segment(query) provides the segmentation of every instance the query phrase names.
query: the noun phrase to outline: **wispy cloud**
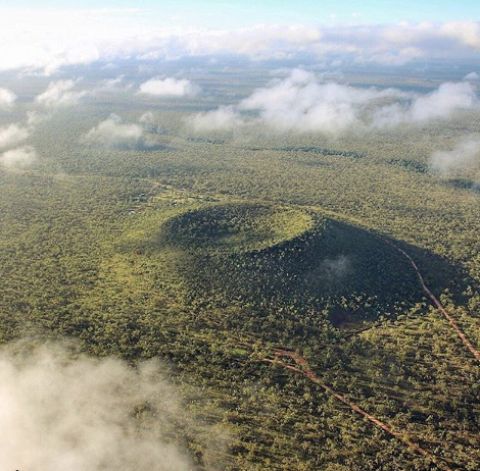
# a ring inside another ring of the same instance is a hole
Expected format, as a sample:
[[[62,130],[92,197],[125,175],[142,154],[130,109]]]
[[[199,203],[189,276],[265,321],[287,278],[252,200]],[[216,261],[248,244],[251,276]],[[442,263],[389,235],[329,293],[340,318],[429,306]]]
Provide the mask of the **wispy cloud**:
[[[396,104],[379,108],[375,114],[375,124],[380,127],[396,125],[401,123],[424,122],[435,119],[447,119],[456,111],[473,109],[478,106],[479,102],[474,86],[468,82],[460,82],[456,83],[448,82],[440,85],[437,89],[430,93],[423,95],[416,96],[405,104]]]
[[[142,127],[146,132],[157,134],[162,133],[162,128],[158,121],[158,118],[153,112],[149,111],[141,115],[138,121]]]
[[[476,167],[480,167],[480,137],[476,136],[466,136],[457,142],[451,150],[447,150],[437,151],[432,154],[430,160],[431,169],[443,176],[452,176],[458,171],[464,171]]]
[[[351,259],[345,255],[340,255],[334,258],[327,258],[323,260],[320,264],[320,276],[321,276],[328,281],[333,282],[340,282],[344,280],[348,275],[352,274],[353,270]]]
[[[57,471],[116,471],[120,469],[124,471],[187,471],[194,468],[186,453],[170,438],[180,431],[177,426],[184,421],[179,399],[179,392],[167,381],[160,365],[155,362],[146,363],[135,369],[118,360],[112,359],[100,360],[77,354],[63,347],[50,345],[28,350],[3,347],[0,351],[0,419],[4,433],[0,442],[0,470]],[[156,420],[148,420],[145,410],[153,411]]]
[[[172,97],[195,96],[200,92],[200,88],[197,85],[186,79],[164,78],[153,78],[141,84],[138,91],[141,94],[151,95],[155,96]]]
[[[17,98],[17,97],[11,90],[4,88],[0,88],[0,109],[7,109],[12,107],[12,106],[15,102]]]
[[[220,131],[228,131],[240,126],[246,125],[246,122],[236,110],[233,106],[222,106],[217,109],[207,112],[198,113],[189,117],[187,120],[188,124],[197,132],[206,132],[219,130]]]
[[[133,149],[140,145],[143,137],[143,130],[141,126],[137,124],[129,124],[123,123],[121,118],[117,114],[112,114],[110,117],[103,121],[86,133],[82,140],[86,143],[105,147]]]
[[[0,154],[0,165],[9,170],[12,170],[20,168],[24,168],[29,166],[37,160],[37,154],[35,150],[32,146],[23,146],[6,151]],[[1,457],[0,460],[1,463]]]
[[[58,80],[50,83],[45,91],[36,97],[36,102],[39,104],[48,108],[52,108],[68,106],[77,105],[81,98],[88,94],[83,90],[74,90],[76,83],[74,80]]]
[[[99,82],[99,83],[92,91],[92,93],[105,92],[116,92],[130,90],[133,86],[133,84],[126,81],[124,75],[120,75],[116,77],[109,79],[105,79]]]
[[[106,120],[102,121],[96,126],[88,131],[80,140],[84,144],[117,149],[151,149],[159,146],[156,134],[159,128],[153,129],[153,115],[143,114],[138,123],[124,123],[121,117],[115,114],[111,114]]]
[[[472,81],[475,82],[480,80],[480,75],[476,72],[469,72],[464,78],[464,80],[468,81]]]
[[[28,138],[30,133],[28,129],[17,124],[11,124],[0,128],[0,149],[9,147],[14,146],[18,144]]]

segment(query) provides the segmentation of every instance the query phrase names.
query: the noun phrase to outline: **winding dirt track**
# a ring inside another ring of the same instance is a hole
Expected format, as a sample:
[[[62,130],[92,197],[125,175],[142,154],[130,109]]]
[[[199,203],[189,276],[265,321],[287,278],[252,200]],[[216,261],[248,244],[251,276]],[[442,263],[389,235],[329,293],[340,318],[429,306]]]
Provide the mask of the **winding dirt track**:
[[[406,258],[414,270],[419,280],[422,289],[435,307],[441,312],[464,345],[470,352],[479,363],[480,361],[480,353],[473,345],[454,319],[446,310],[439,300],[427,286],[425,280],[416,263],[408,253],[390,240],[377,233],[369,231],[380,240],[394,248]],[[360,220],[351,218],[343,215],[342,220],[359,225],[361,227],[365,227],[365,224]],[[338,218],[338,213],[320,208],[324,213],[332,215],[333,218]],[[310,207],[315,210],[319,209],[316,207]]]
[[[395,430],[389,425],[369,413],[343,395],[337,392],[332,388],[321,380],[310,368],[307,361],[299,354],[292,351],[279,349],[274,352],[274,359],[264,359],[264,361],[272,364],[277,365],[306,377],[319,386],[328,393],[357,413],[391,436],[402,442],[406,446],[409,451],[420,455],[426,458],[439,468],[448,471],[454,471],[448,465],[439,458],[414,442],[404,434]],[[280,358],[288,358],[294,361],[296,366],[286,363]]]
[[[480,362],[480,353],[473,345],[459,326],[453,317],[447,312],[445,308],[438,299],[427,286],[423,277],[416,263],[408,253],[404,250],[389,240],[381,237],[383,241],[391,246],[403,255],[410,263],[417,275],[423,291],[428,297],[432,303],[442,314],[445,317],[464,345],[472,354],[476,360]]]
[[[279,349],[274,352],[274,359],[264,359],[264,361],[284,368],[304,376],[319,386],[325,391],[347,406],[352,410],[366,419],[386,433],[403,443],[409,451],[415,453],[424,457],[439,468],[448,471],[453,471],[445,462],[432,453],[420,446],[403,433],[397,431],[392,427],[366,411],[343,395],[337,392],[331,387],[320,379],[312,370],[309,366],[307,361],[302,356],[295,352],[287,350]],[[408,261],[414,270],[419,280],[422,289],[435,307],[441,312],[464,345],[472,354],[476,360],[480,362],[480,353],[473,345],[459,326],[453,317],[448,313],[443,305],[427,286],[422,274],[416,263],[408,253],[388,239],[378,236],[383,242],[388,244],[403,255]],[[294,361],[295,366],[284,362],[281,358],[288,358]]]

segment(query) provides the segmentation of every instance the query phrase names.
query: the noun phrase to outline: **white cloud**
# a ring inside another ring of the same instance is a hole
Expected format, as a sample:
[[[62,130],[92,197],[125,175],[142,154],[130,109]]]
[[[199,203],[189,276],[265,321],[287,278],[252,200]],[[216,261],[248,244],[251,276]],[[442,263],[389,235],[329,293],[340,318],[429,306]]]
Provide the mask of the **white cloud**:
[[[124,90],[128,90],[132,88],[133,84],[125,82],[125,78],[124,74],[114,78],[101,80],[98,86],[92,92],[118,92]]]
[[[439,86],[437,90],[425,96],[420,96],[413,102],[410,112],[414,121],[424,121],[435,118],[449,117],[454,111],[471,109],[479,103],[473,86],[469,83],[452,83],[448,82]]]
[[[86,91],[77,91],[73,90],[76,84],[76,82],[72,80],[58,80],[60,81],[51,82],[45,91],[36,97],[36,102],[41,105],[51,108],[76,105],[87,93]]]
[[[40,112],[36,110],[29,110],[26,115],[27,123],[30,128],[33,128],[39,124],[51,118],[52,114],[51,112]]]
[[[14,146],[18,144],[28,138],[29,134],[29,130],[16,124],[11,124],[7,126],[0,127],[0,149],[9,147]]]
[[[439,173],[444,176],[448,176],[455,173],[458,170],[464,170],[472,168],[476,165],[480,164],[480,137],[466,136],[455,144],[452,150],[438,151],[434,152],[430,159],[430,163],[432,170]]]
[[[124,149],[145,149],[157,147],[158,143],[156,137],[153,133],[154,131],[146,121],[149,116],[142,115],[143,119],[140,124],[134,123],[123,123],[122,119],[116,114],[111,114],[109,118],[101,122],[95,127],[88,131],[81,139],[82,142],[89,145],[95,145],[109,148]]]
[[[139,93],[157,96],[173,97],[194,96],[200,92],[199,87],[188,80],[184,79],[167,78],[163,79],[159,78],[151,79],[141,84],[139,88]]]
[[[4,88],[0,88],[0,109],[5,108],[9,109],[13,105],[17,98],[17,97],[11,90]]]
[[[178,391],[167,382],[159,364],[154,362],[146,363],[135,369],[121,361],[113,359],[96,359],[83,355],[74,354],[68,349],[57,346],[46,346],[32,350],[24,348],[15,353],[3,347],[0,351],[0,421],[3,433],[0,442],[0,470],[55,471],[173,471],[187,471],[194,468],[187,455],[171,438],[187,420],[180,406]],[[146,406],[155,413],[155,420],[144,418],[140,421],[141,409]]]
[[[100,145],[105,147],[120,148],[128,148],[133,149],[140,145],[143,135],[143,130],[141,126],[137,124],[124,124],[119,116],[113,113],[109,118],[101,122],[86,134],[83,139],[85,143]]]
[[[159,122],[158,118],[155,114],[149,111],[142,114],[138,120],[144,130],[149,133],[159,134],[163,132],[162,127]]]
[[[230,130],[238,126],[242,126],[245,122],[232,106],[222,106],[217,109],[207,112],[199,113],[192,116],[187,119],[187,123],[196,131],[201,132],[205,132],[217,130],[226,131]]]
[[[142,114],[139,119],[139,122],[146,125],[147,126],[151,126],[155,123],[156,119],[154,114],[150,111],[149,111]]]
[[[478,50],[480,49],[480,22],[465,21],[463,22],[450,22],[442,25],[439,31],[440,33],[455,39],[460,43],[464,44]]]
[[[376,99],[383,98],[400,93],[392,90],[381,91],[374,89],[362,89],[332,82],[323,83],[318,81],[314,75],[303,70],[294,70],[289,77],[269,87],[259,89],[239,104],[239,110],[258,111],[262,122],[282,131],[312,132],[319,131],[330,133],[342,132],[358,122],[362,106]]]
[[[112,79],[106,79],[101,82],[101,88],[112,89],[113,89],[117,88],[123,84],[124,80],[124,77],[125,76],[121,75],[117,77]]]
[[[13,149],[12,149],[0,154],[0,165],[8,169],[12,169],[28,167],[30,165],[37,159],[37,155],[35,149],[31,146],[25,146]]]
[[[457,82],[459,83],[446,82],[430,93],[423,95],[416,96],[411,100],[406,103],[400,104],[396,103],[389,106],[381,107],[375,112],[374,121],[375,126],[380,127],[397,125],[402,123],[425,122],[436,119],[449,119],[455,112],[472,109],[478,106],[479,102],[473,85],[469,82]]]
[[[399,125],[403,123],[426,122],[435,119],[449,119],[456,111],[472,109],[478,106],[478,100],[472,84],[468,82],[445,83],[431,93],[423,95],[408,93],[395,89],[362,88],[329,81],[323,82],[317,79],[314,74],[296,68],[286,79],[273,82],[269,86],[258,89],[235,106],[222,107],[209,112],[196,114],[190,118],[189,123],[197,131],[208,131],[216,129],[226,129],[248,123],[262,124],[282,132],[319,132],[329,134],[337,134],[348,131],[356,132]]]
[[[472,81],[474,82],[480,80],[480,75],[476,72],[469,72],[464,78],[464,80],[468,81]]]

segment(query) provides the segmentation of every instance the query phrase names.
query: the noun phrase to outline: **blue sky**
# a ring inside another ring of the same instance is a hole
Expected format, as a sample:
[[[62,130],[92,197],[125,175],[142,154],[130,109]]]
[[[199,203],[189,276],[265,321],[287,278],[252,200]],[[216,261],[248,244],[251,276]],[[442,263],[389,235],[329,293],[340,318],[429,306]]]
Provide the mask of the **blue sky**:
[[[0,7],[50,8],[54,9],[61,8],[75,9],[88,8],[136,8],[144,10],[150,21],[162,22],[175,20],[184,25],[211,27],[238,27],[261,23],[293,23],[314,24],[337,23],[343,24],[360,23],[395,23],[401,21],[418,22],[422,21],[443,22],[447,21],[480,20],[480,0],[474,0],[362,0],[197,0],[101,0],[15,0],[0,0]]]

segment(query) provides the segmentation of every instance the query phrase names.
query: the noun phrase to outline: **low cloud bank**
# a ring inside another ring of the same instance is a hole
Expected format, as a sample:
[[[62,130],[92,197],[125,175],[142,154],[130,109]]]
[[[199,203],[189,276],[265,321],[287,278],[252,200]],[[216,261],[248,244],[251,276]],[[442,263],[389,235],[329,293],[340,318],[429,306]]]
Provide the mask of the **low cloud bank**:
[[[200,89],[197,85],[186,79],[164,78],[166,79],[156,78],[155,79],[151,79],[145,82],[140,85],[138,93],[141,94],[164,97],[184,97],[197,95],[200,91]]]
[[[2,33],[2,58],[0,70],[42,70],[49,75],[63,66],[86,64],[98,61],[109,62],[125,59],[152,60],[232,54],[245,56],[254,59],[285,59],[313,57],[320,61],[338,64],[365,63],[377,63],[396,66],[420,59],[447,60],[475,60],[480,48],[480,25],[479,21],[447,22],[440,23],[430,22],[388,24],[326,25],[313,26],[305,24],[273,24],[260,20],[258,25],[245,24],[240,28],[229,29],[218,25],[214,28],[195,27],[195,20],[187,26],[173,25],[160,15],[153,18],[150,9],[139,9],[134,12],[128,8],[66,9],[0,8],[0,29]],[[18,31],[26,32],[19,36]]]
[[[431,93],[423,95],[405,92],[395,89],[360,88],[341,83],[320,81],[314,74],[301,69],[294,69],[286,79],[273,82],[269,86],[257,89],[251,95],[234,106],[224,107],[191,116],[188,120],[195,131],[226,130],[245,125],[264,125],[280,132],[318,132],[335,135],[349,130],[360,131],[387,128],[407,123],[423,123],[437,119],[449,119],[456,111],[475,109],[479,104],[474,85],[468,81],[453,83],[444,83]]]
[[[430,160],[430,165],[433,171],[445,177],[453,176],[458,171],[463,171],[477,167],[480,165],[480,137],[467,136],[457,142],[451,150],[438,151],[433,153]]]
[[[72,350],[58,346],[41,346],[33,350],[3,347],[0,351],[0,421],[3,433],[0,442],[0,470],[38,471],[190,471],[193,467],[185,452],[172,442],[176,429],[175,424],[181,414],[178,391],[167,382],[159,364],[154,362],[146,363],[135,369],[116,359],[96,359],[83,355],[74,355]]]

